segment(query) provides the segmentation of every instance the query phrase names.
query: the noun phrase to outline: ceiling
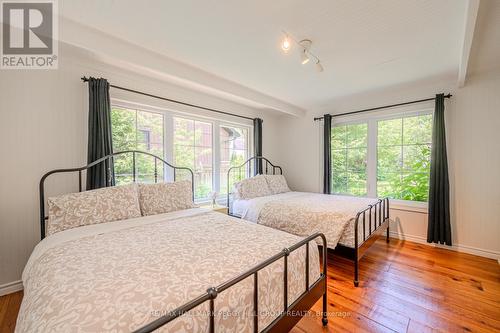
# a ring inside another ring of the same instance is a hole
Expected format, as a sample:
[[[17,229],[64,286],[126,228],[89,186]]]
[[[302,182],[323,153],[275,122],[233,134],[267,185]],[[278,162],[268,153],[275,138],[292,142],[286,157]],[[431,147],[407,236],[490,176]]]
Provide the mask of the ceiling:
[[[469,71],[473,73],[500,69],[500,0],[481,0],[477,20],[477,24],[475,28],[471,52],[471,56],[469,66]]]
[[[133,0],[77,0],[60,2],[60,14],[69,19],[216,75],[306,110],[325,108],[333,100],[348,95],[428,78],[455,77],[458,72],[464,37],[464,25],[467,9],[467,0],[386,0],[382,1],[362,0],[263,0],[241,1],[227,0],[139,1]],[[285,55],[279,47],[283,29],[288,31],[298,39],[307,38],[313,41],[312,50],[322,61],[325,71],[317,74],[312,64],[300,65],[297,49]]]

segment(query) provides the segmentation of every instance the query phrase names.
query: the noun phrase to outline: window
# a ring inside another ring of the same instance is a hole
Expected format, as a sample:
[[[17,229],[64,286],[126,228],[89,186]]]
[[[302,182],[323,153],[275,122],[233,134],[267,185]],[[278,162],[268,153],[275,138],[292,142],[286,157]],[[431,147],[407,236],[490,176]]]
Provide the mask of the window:
[[[221,125],[220,130],[220,186],[219,190],[222,194],[227,192],[227,173],[230,167],[242,165],[248,159],[248,130],[245,128],[241,128],[230,126]],[[235,172],[231,174],[230,184],[233,184],[239,180],[238,174],[237,176]]]
[[[432,114],[378,121],[377,142],[377,195],[382,196],[388,196],[395,199],[418,201],[427,201],[429,186],[432,125]]]
[[[332,192],[334,193],[364,196],[367,194],[367,138],[368,130],[367,123],[353,124],[333,127],[332,132],[332,151],[331,155],[332,165]]]
[[[251,126],[227,124],[214,119],[198,119],[194,117],[182,116],[170,111],[149,111],[132,107],[122,107],[131,105],[120,101],[120,105],[113,105],[111,114],[112,120],[113,151],[135,150],[146,151],[161,157],[177,166],[187,167],[193,170],[194,178],[195,200],[199,202],[207,199],[209,192],[214,191],[219,192],[222,197],[227,191],[227,172],[230,167],[241,164],[249,157],[250,145]],[[115,157],[115,176],[117,184],[126,184],[132,182],[134,173],[133,166],[132,154],[126,154]],[[155,182],[155,171],[154,158],[142,155],[136,155],[136,181],[141,182]],[[171,168],[163,168],[163,163],[158,163],[156,177],[158,181],[172,181],[174,176]],[[175,175],[177,180],[182,179],[191,179],[188,172],[178,170]]]
[[[113,107],[111,112],[112,124],[113,151],[137,150],[146,151],[159,156],[163,156],[164,152],[163,137],[164,137],[163,126],[163,114]],[[115,179],[117,184],[124,184],[132,182],[133,176],[133,162],[131,154],[124,154],[116,157],[114,161],[115,171]],[[136,166],[136,179],[141,182],[154,182],[155,176],[154,158],[142,155],[137,155]],[[163,179],[163,170],[161,166],[157,170],[157,179]]]
[[[364,118],[351,121],[347,119],[332,125],[331,150],[332,171],[331,188],[331,193],[376,197],[388,197],[402,200],[426,202],[428,197],[432,132],[432,110],[424,110],[417,112],[372,116],[368,119]]]
[[[175,165],[190,168],[194,171],[195,199],[206,198],[212,189],[213,162],[212,161],[212,124],[183,118],[174,117],[174,156],[173,160]]]

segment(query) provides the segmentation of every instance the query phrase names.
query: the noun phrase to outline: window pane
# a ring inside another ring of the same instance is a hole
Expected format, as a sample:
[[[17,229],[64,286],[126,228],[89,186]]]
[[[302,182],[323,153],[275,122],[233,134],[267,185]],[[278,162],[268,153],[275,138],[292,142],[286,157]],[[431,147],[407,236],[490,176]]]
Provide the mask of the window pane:
[[[366,162],[367,154],[367,149],[365,148],[354,148],[352,149],[347,149],[347,171],[352,172],[362,173],[365,174],[366,172],[366,168],[367,160]]]
[[[377,150],[378,162],[377,164],[379,173],[394,172],[401,172],[402,161],[401,150],[401,146],[379,146]]]
[[[113,107],[111,112],[112,128],[113,151],[116,152],[127,150],[131,150],[136,149],[136,111],[134,110],[125,109]]]
[[[368,127],[366,122],[359,124],[352,124],[341,126],[332,127],[332,151],[331,155],[332,171],[332,184],[331,193],[347,194],[363,196],[367,194],[367,145]]]
[[[195,199],[199,199],[206,198],[212,189],[212,181],[213,163],[212,158],[213,154],[212,147],[212,124],[183,118],[174,117],[174,162],[176,166],[188,167],[193,170],[194,176],[194,185]],[[179,175],[178,179],[185,179],[185,177]]]
[[[230,167],[242,165],[248,157],[248,129],[240,128],[229,126],[220,126],[220,194],[224,194],[227,193],[227,173]],[[237,171],[230,174],[229,186],[233,186],[235,182],[239,181],[240,175]],[[246,176],[243,172],[242,177]]]
[[[365,122],[364,124],[360,124],[348,125],[347,128],[346,139],[347,147],[367,147],[367,125]]]
[[[346,126],[336,126],[332,128],[332,136],[331,145],[332,149],[338,149],[346,147]]]
[[[403,144],[421,144],[425,143],[430,144],[432,140],[432,115],[426,115],[404,118],[403,122],[404,130],[404,135]]]
[[[113,107],[111,111],[113,143],[113,151],[116,152],[127,150],[137,150],[149,152],[162,158],[164,157],[163,138],[163,114]],[[115,180],[118,185],[130,183],[133,181],[133,158],[131,153],[115,157]],[[136,182],[155,182],[155,164],[154,157],[136,154]],[[163,162],[157,162],[156,177],[157,181],[162,181],[163,177]]]
[[[347,191],[347,174],[344,172],[334,172],[332,176],[332,193],[346,193]]]
[[[338,173],[345,172],[347,167],[346,162],[347,164],[347,152],[346,148],[341,150],[333,150],[332,153],[332,173],[334,174]]]
[[[397,119],[378,121],[378,130],[377,169],[377,195],[389,197],[402,200],[427,201],[429,183],[432,124],[432,115],[422,115]]]
[[[408,146],[403,146],[403,165],[404,171],[409,172],[430,172],[430,163],[431,145],[412,145]]]
[[[378,122],[378,146],[397,145],[401,146],[402,142],[402,118],[398,119],[394,119],[381,121]]]

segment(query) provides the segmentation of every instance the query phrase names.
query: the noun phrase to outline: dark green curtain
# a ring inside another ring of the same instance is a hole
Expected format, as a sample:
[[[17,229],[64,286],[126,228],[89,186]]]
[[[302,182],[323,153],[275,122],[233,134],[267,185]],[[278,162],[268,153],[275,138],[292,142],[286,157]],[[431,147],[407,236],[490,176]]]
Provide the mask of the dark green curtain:
[[[106,79],[98,78],[91,78],[88,80],[89,96],[88,133],[88,151],[87,162],[90,163],[96,160],[112,153],[111,111],[109,91],[109,84]],[[106,160],[106,161],[88,169],[87,176],[87,190],[95,189],[114,185],[114,169],[112,160]]]
[[[429,197],[429,206],[428,223],[427,242],[432,243],[443,243],[452,246],[450,221],[449,194],[449,186],[448,169],[446,141],[444,113],[445,109],[444,100],[444,94],[437,94],[435,100],[435,109],[433,121],[432,146]]]
[[[323,193],[327,194],[331,194],[331,122],[332,116],[326,113],[323,117],[324,128],[323,139],[324,142],[323,149]]]
[[[262,156],[262,128],[263,120],[259,118],[255,118],[254,120],[253,118],[254,134],[253,136],[254,140],[254,156]],[[254,173],[255,175],[263,173],[262,172],[262,160],[260,159],[256,159],[255,162]]]

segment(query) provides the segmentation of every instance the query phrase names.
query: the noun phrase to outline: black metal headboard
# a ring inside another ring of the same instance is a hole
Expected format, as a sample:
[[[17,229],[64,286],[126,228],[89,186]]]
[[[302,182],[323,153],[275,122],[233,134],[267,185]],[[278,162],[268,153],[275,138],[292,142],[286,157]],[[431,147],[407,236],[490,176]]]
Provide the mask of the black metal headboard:
[[[48,218],[45,214],[45,195],[44,184],[46,179],[51,175],[59,173],[67,173],[78,172],[78,176],[79,192],[82,192],[82,172],[101,163],[105,163],[107,168],[106,179],[107,186],[112,186],[113,182],[113,172],[110,168],[111,163],[116,156],[126,154],[132,154],[132,181],[135,183],[137,179],[136,172],[136,155],[146,155],[154,158],[154,182],[158,183],[158,161],[162,162],[164,166],[167,166],[173,169],[174,181],[176,178],[176,170],[184,170],[190,173],[193,197],[194,200],[194,174],[192,170],[186,167],[179,167],[172,165],[160,157],[147,152],[135,150],[128,150],[126,151],[117,152],[103,157],[83,167],[63,169],[57,169],[50,171],[43,175],[39,183],[40,203],[40,213],[41,235],[42,240],[45,236],[45,222]]]
[[[232,167],[228,170],[227,175],[227,203],[228,211],[229,215],[232,215],[232,211],[230,203],[230,195],[234,193],[232,193],[232,188],[237,181],[240,181],[250,176],[260,174],[271,174],[273,175],[278,174],[283,175],[282,167],[275,165],[266,158],[261,156],[256,156],[250,158],[240,165]],[[233,181],[231,184],[231,179]]]

